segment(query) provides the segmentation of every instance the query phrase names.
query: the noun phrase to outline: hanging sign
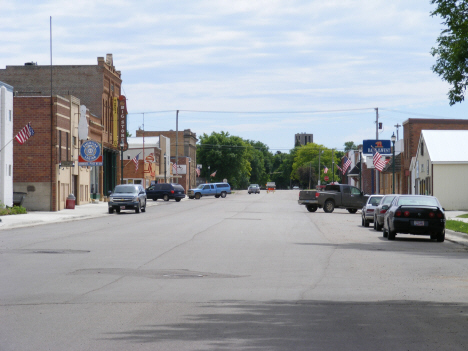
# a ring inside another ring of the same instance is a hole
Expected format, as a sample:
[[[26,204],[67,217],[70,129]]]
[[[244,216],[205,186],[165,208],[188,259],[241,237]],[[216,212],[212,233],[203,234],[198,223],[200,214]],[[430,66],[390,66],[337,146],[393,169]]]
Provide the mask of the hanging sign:
[[[80,153],[78,157],[79,166],[103,166],[103,158],[101,152],[101,148],[100,144],[92,140],[88,140],[83,143],[80,149]]]

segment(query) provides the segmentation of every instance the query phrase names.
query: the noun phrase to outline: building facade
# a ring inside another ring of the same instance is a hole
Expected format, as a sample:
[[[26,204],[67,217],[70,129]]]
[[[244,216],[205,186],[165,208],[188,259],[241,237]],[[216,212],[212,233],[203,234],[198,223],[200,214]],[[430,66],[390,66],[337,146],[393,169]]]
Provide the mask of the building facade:
[[[295,141],[294,145],[296,146],[298,145],[302,146],[307,144],[308,143],[313,143],[313,134],[303,133],[297,133],[299,134],[295,134]]]

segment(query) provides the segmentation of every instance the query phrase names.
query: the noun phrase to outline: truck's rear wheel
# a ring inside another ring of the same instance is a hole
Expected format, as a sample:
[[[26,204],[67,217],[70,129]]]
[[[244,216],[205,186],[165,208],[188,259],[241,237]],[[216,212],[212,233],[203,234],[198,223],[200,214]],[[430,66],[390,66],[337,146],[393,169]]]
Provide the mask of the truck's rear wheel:
[[[349,208],[347,209],[349,213],[353,214],[357,212],[357,209],[353,209]]]
[[[317,206],[313,205],[306,205],[307,210],[310,212],[316,212],[317,210]]]
[[[324,208],[323,206],[324,212],[331,213],[334,211],[335,206],[333,201],[331,200],[327,200],[324,204]]]
[[[226,196],[226,192],[221,192],[220,196],[222,197],[220,198],[225,198]]]

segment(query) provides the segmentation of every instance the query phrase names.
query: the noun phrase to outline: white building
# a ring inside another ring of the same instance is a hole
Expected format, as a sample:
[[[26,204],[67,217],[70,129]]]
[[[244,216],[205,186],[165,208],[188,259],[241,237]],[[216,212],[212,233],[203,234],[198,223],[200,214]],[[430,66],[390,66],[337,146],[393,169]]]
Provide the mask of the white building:
[[[13,87],[2,82],[0,82],[0,160],[0,203],[7,206],[13,206],[13,126]]]
[[[411,169],[413,182],[412,186],[414,194],[431,195],[437,197],[443,207],[447,210],[468,210],[468,188],[465,184],[468,174],[468,130],[422,130],[418,146],[417,154],[411,164]]]

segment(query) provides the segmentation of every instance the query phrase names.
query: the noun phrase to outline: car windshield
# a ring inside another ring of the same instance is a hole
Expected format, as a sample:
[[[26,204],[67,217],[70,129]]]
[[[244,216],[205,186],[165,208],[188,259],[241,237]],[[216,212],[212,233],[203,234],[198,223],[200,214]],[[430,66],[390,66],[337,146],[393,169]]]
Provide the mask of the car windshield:
[[[436,199],[432,197],[422,196],[403,196],[405,197],[400,197],[398,200],[398,206],[413,206],[415,205],[420,206],[418,205],[427,206],[438,206],[438,203]]]
[[[374,205],[372,206],[377,206],[380,202],[382,198],[383,197],[371,197],[369,200],[369,204]]]
[[[114,191],[114,193],[136,193],[138,192],[136,187],[135,186],[127,185],[128,186],[122,185],[124,186],[117,186]]]
[[[203,189],[204,185],[205,184],[201,184],[196,188],[199,189]]]

